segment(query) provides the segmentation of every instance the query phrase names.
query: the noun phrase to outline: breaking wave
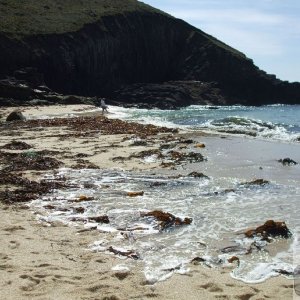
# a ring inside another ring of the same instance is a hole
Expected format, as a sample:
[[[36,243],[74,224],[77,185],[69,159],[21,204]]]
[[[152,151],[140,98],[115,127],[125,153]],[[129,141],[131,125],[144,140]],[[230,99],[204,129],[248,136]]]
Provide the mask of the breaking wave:
[[[267,139],[291,142],[300,142],[300,105],[274,105],[258,107],[234,106],[208,106],[194,105],[178,110],[161,110],[155,109],[151,110],[143,109],[112,107],[111,111],[113,112],[112,116],[127,120],[153,124],[155,125],[192,130],[203,130],[211,132],[226,134],[236,134],[250,136],[262,139]]]

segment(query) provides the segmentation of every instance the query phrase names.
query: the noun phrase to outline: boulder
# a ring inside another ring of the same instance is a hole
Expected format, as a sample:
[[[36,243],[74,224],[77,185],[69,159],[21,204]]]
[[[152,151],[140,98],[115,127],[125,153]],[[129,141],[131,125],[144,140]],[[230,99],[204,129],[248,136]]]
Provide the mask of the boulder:
[[[17,110],[16,110],[12,112],[7,116],[6,120],[7,122],[16,121],[25,121],[26,119],[24,115],[23,115],[21,111]]]

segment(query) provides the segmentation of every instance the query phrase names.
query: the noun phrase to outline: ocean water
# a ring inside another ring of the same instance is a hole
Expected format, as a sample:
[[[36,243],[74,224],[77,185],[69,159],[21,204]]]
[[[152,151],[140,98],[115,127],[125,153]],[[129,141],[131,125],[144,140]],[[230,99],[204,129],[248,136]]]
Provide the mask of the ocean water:
[[[176,127],[193,130],[203,130],[211,132],[218,132],[253,136],[258,138],[288,141],[296,141],[300,139],[300,105],[271,105],[258,107],[250,106],[205,106],[196,105],[178,110],[162,110],[128,109],[117,107],[112,107],[111,110],[115,116],[123,119],[171,127]]]
[[[300,106],[277,106],[260,107],[219,107],[215,109],[203,106],[193,106],[176,111],[144,110],[110,107],[111,116],[146,123],[182,128],[197,142],[204,142],[207,148],[198,150],[206,157],[208,161],[180,166],[176,170],[132,172],[120,170],[81,170],[61,169],[58,175],[67,177],[67,182],[75,184],[80,187],[63,190],[56,190],[52,193],[32,202],[31,206],[41,221],[48,222],[61,221],[80,228],[97,226],[98,231],[104,233],[87,248],[91,251],[109,253],[109,247],[122,251],[132,251],[139,256],[146,279],[151,283],[167,279],[175,273],[188,273],[191,260],[196,257],[203,258],[203,265],[215,268],[229,265],[228,259],[233,256],[239,256],[240,264],[232,269],[231,276],[236,279],[252,283],[261,282],[284,271],[291,273],[300,263],[294,257],[299,257],[300,209],[300,165],[284,166],[277,161],[281,158],[290,157],[300,163],[300,144],[298,140],[300,133]],[[293,235],[289,240],[278,238],[269,243],[258,238],[254,239],[245,238],[245,230],[259,226],[269,219],[286,222]],[[146,211],[161,210],[182,218],[187,217],[194,219],[191,225],[171,227],[162,231],[153,219],[141,216]],[[80,222],[75,218],[85,218],[106,215],[110,218],[110,224],[96,224],[88,221]],[[260,186],[242,184],[256,178],[267,179],[270,183]],[[133,258],[120,261],[119,268],[130,269],[136,262]],[[210,178],[194,178],[187,175],[192,171],[204,172]],[[144,191],[144,195],[132,198],[127,196],[127,191]],[[204,130],[214,133],[221,132],[226,138],[199,134]],[[78,203],[74,202],[81,195],[92,196],[91,200]],[[159,158],[146,157],[143,164]],[[80,214],[75,210],[80,207],[84,207],[84,213]],[[56,206],[51,210],[44,207],[49,204]],[[192,144],[186,151],[196,151]],[[46,178],[51,179],[54,174],[47,174]]]

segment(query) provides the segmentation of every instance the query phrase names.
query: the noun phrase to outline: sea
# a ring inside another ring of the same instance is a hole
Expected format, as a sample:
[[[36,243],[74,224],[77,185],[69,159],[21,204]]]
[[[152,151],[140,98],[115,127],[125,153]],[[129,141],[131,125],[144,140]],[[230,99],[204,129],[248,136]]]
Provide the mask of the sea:
[[[199,106],[194,105],[177,110],[150,110],[109,106],[109,116],[114,118],[181,129],[182,134],[200,143],[204,143],[206,147],[198,150],[207,159],[203,162],[180,165],[176,170],[126,171],[119,168],[103,170],[81,169],[83,170],[60,169],[57,175],[66,177],[69,183],[79,185],[81,189],[56,190],[52,193],[32,202],[31,207],[35,210],[40,221],[49,223],[59,221],[75,226],[94,227],[95,223],[87,222],[83,225],[73,220],[79,217],[106,215],[110,218],[110,224],[98,224],[99,238],[90,245],[87,250],[112,254],[107,250],[111,247],[120,252],[132,251],[138,257],[144,274],[149,283],[166,280],[175,273],[184,274],[190,272],[191,262],[194,258],[206,267],[213,268],[231,267],[230,275],[234,278],[249,283],[258,283],[275,276],[285,276],[292,280],[295,276],[295,272],[300,263],[300,105],[238,106]],[[289,239],[273,238],[268,242],[259,237],[247,238],[243,233],[248,229],[262,225],[266,220],[285,221],[293,236]],[[146,213],[153,210],[161,210],[182,218],[188,217],[194,219],[190,225],[170,227],[162,230],[152,218],[142,217],[140,213]],[[136,263],[135,259],[120,257],[120,262],[117,268],[127,270],[133,268]],[[70,201],[80,195],[91,197],[91,201],[86,201],[76,204]],[[124,191],[144,191],[144,196],[128,197]],[[194,178],[187,175],[193,171],[203,172],[208,177]],[[284,165],[278,161],[285,158],[290,158],[299,164]],[[263,179],[269,182],[262,185],[246,184],[255,179]],[[227,260],[234,256],[239,257],[233,268]],[[45,210],[47,204],[58,206],[59,210]],[[84,214],[77,214],[75,205],[85,208]],[[152,162],[158,157],[145,157],[143,163]],[[54,176],[49,173],[44,177],[50,179]]]

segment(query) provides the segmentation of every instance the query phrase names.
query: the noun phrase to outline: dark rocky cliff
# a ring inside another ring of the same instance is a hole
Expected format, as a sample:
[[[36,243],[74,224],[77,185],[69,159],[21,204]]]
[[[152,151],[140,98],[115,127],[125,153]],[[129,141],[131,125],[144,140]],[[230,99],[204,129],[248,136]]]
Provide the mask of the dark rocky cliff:
[[[48,0],[41,19],[30,19],[30,7],[23,11],[22,22],[17,29],[11,29],[12,25],[8,25],[0,30],[0,79],[18,73],[18,70],[28,67],[35,69],[40,79],[39,85],[43,83],[56,92],[86,96],[105,96],[119,102],[135,103],[139,104],[143,103],[163,107],[178,107],[193,103],[210,104],[231,104],[240,103],[256,105],[274,103],[300,103],[300,84],[284,82],[260,70],[243,54],[184,22],[174,18],[133,0],[111,1],[103,1],[57,0],[52,2]],[[10,5],[16,1],[0,1],[1,14]],[[60,13],[53,14],[51,5],[55,5],[54,9],[67,2],[69,6],[63,7]],[[6,97],[5,88],[0,87],[0,97]],[[54,22],[63,19],[63,30]],[[73,16],[68,21],[63,18],[69,13]],[[39,23],[45,22],[45,28],[37,28]],[[118,10],[120,3],[129,5]],[[100,10],[105,2],[107,11]],[[94,5],[86,11],[90,3]],[[71,10],[76,3],[76,11]],[[29,13],[28,20],[23,18]],[[47,28],[47,16],[50,24]],[[2,2],[8,2],[4,7]],[[33,98],[37,95],[32,95],[28,98]],[[31,0],[27,2],[35,3]]]

